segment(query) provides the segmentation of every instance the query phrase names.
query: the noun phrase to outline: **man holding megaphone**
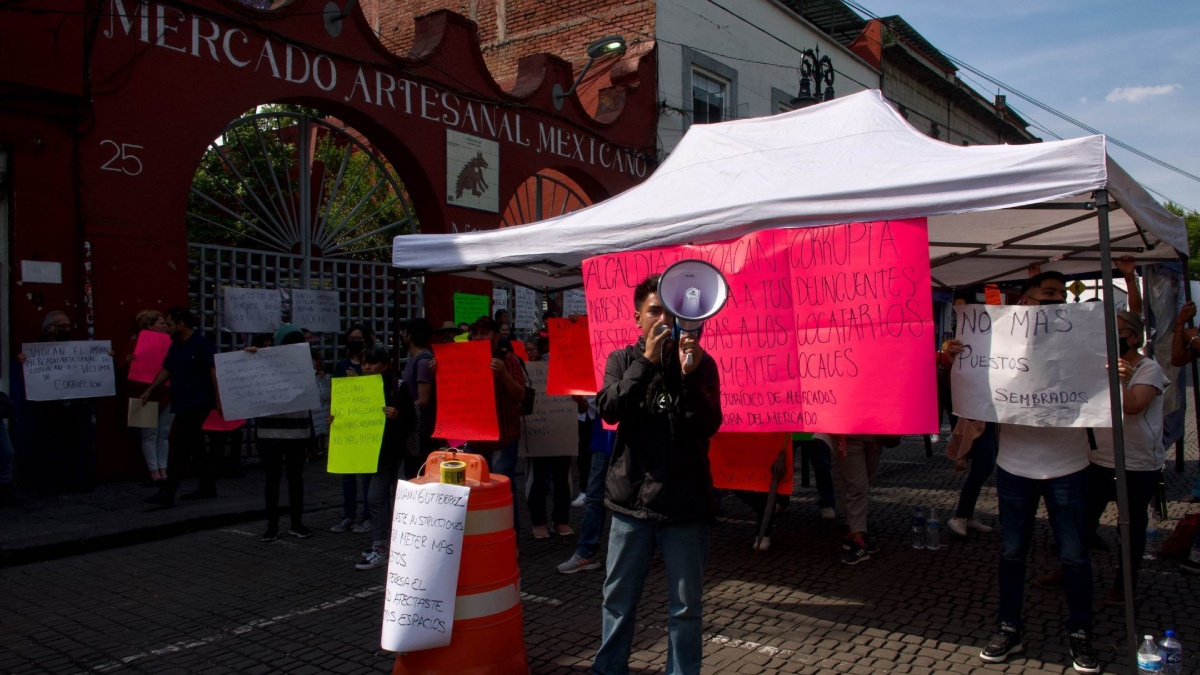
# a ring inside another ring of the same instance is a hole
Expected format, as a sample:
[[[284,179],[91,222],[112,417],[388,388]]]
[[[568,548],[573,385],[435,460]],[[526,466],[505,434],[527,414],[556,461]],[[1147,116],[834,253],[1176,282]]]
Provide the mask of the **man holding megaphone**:
[[[642,589],[656,547],[662,555],[669,589],[667,674],[698,674],[701,668],[703,571],[707,560],[709,528],[715,514],[708,452],[710,438],[718,431],[722,420],[718,366],[699,344],[699,322],[718,311],[727,293],[723,277],[714,268],[683,279],[677,294],[667,274],[650,276],[634,289],[635,318],[641,334],[637,343],[611,353],[607,361],[603,386],[596,400],[603,421],[619,425],[605,485],[605,505],[613,512],[602,606],[602,641],[593,665],[593,673],[604,675],[627,673]],[[676,325],[695,319],[694,327]]]

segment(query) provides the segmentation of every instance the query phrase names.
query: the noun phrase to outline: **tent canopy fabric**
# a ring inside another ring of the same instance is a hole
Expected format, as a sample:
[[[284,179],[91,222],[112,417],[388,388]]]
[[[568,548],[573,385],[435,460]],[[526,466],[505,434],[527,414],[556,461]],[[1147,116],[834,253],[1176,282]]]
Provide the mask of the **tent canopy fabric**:
[[[596,255],[670,245],[699,244],[733,239],[758,230],[928,216],[931,266],[935,285],[947,288],[1025,277],[1029,262],[1070,274],[1096,271],[1100,257],[1094,191],[1108,189],[1113,255],[1132,254],[1139,260],[1175,260],[1188,250],[1184,221],[1161,206],[1106,154],[1104,136],[1016,146],[1000,145],[957,146],[931,139],[909,125],[876,91],[867,91],[802,110],[766,117],[691,127],[671,156],[642,184],[590,207],[541,222],[490,231],[439,235],[404,235],[394,238],[393,265],[414,272],[453,272],[551,290],[580,286],[581,260]]]

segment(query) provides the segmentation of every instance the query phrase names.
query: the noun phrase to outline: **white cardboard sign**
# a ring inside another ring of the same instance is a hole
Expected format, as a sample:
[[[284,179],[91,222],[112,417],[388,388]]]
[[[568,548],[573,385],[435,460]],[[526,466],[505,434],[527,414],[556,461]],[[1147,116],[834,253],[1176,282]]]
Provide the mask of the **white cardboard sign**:
[[[529,362],[526,367],[529,377],[529,385],[537,391],[532,413],[524,418],[520,443],[520,455],[529,457],[574,456],[578,453],[578,407],[572,397],[564,395],[553,396],[545,394],[548,371],[548,362]]]
[[[528,332],[535,329],[540,315],[538,301],[538,293],[532,289],[519,285],[514,287],[515,303],[513,320],[515,329]]]
[[[341,330],[339,296],[338,291],[329,291],[298,289],[292,289],[291,294],[291,323],[299,327],[315,333],[336,333]]]
[[[218,354],[214,356],[217,380],[225,419],[243,419],[274,414],[311,410],[320,406],[317,384],[313,369],[311,351],[308,343],[303,343],[260,349],[256,354],[243,350]]]
[[[278,290],[235,288],[227,286],[223,288],[224,330],[241,333],[265,333],[274,332],[281,323],[282,309],[281,297]]]
[[[439,483],[419,484],[398,480],[394,506],[382,626],[381,647],[389,651],[405,652],[447,646],[451,641],[455,610],[457,588],[470,491],[469,487]]]
[[[1111,427],[1103,308],[1100,302],[1036,306],[965,305],[957,308],[957,336],[964,348],[951,365],[951,384],[954,414],[970,419],[1046,427]]]
[[[587,309],[585,291],[577,289],[564,291],[563,302],[563,316],[568,317],[572,315],[587,315]]]
[[[20,350],[26,357],[23,367],[27,400],[44,401],[115,396],[115,372],[112,358],[108,352],[112,350],[110,340],[23,343]]]

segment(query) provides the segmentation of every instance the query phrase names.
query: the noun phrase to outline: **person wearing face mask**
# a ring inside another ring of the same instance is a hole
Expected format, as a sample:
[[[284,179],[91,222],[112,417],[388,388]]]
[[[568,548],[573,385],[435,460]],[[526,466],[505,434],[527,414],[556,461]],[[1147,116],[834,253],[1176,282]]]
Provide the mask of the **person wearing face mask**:
[[[1073,668],[1080,673],[1100,672],[1098,659],[1092,643],[1093,599],[1093,576],[1088,547],[1085,542],[1087,523],[1088,466],[1090,446],[1086,429],[1040,427],[1011,424],[997,424],[998,455],[996,485],[1003,538],[998,570],[999,605],[996,631],[979,656],[987,663],[1003,663],[1009,655],[1024,652],[1024,630],[1023,611],[1027,562],[1040,500],[1046,503],[1048,519],[1056,537],[1068,612],[1065,624]],[[1066,276],[1049,270],[1030,277],[1024,286],[1024,305],[1051,305],[1062,304],[1066,298]],[[960,340],[949,340],[944,351],[952,355],[962,352]]]
[[[340,533],[352,530],[359,534],[370,532],[372,528],[369,501],[370,474],[353,475],[347,474],[342,476],[343,499],[343,518],[329,529],[333,532]],[[346,356],[336,363],[332,374],[333,378],[363,375],[363,364],[362,357],[364,350],[375,345],[375,335],[371,330],[360,324],[353,324],[345,334],[344,341]],[[362,488],[362,519],[356,523],[359,482]]]
[[[1144,356],[1139,350],[1144,340],[1144,322],[1142,316],[1123,310],[1117,316],[1120,356],[1118,367],[1123,414],[1123,436],[1125,452],[1126,478],[1130,504],[1130,537],[1134,584],[1146,545],[1145,534],[1148,522],[1147,510],[1160,484],[1166,457],[1162,440],[1163,410],[1162,394],[1168,383],[1162,368],[1152,358]],[[1095,433],[1096,447],[1090,452],[1088,470],[1087,531],[1094,534],[1109,503],[1116,500],[1116,474],[1112,435],[1108,433]],[[1124,603],[1122,569],[1118,567],[1111,590],[1103,599],[1104,604],[1118,606]]]
[[[25,404],[31,413],[33,435],[32,462],[32,480],[39,492],[45,495],[53,495],[62,492],[89,492],[94,488],[96,458],[95,453],[94,400],[85,398],[47,401],[29,401]],[[42,323],[38,342],[63,342],[75,339],[73,322],[65,312],[56,310],[48,313]],[[18,363],[23,365],[27,359],[26,353],[17,353]]]

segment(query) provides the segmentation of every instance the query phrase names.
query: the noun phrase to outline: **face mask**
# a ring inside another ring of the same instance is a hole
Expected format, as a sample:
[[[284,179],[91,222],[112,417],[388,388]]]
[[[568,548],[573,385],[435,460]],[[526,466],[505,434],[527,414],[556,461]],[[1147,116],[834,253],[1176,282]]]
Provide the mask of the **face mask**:
[[[1040,300],[1038,305],[1057,305],[1064,304],[1066,300],[1060,299],[1054,299],[1052,300]]]
[[[59,329],[55,331],[54,338],[55,341],[68,341],[72,340],[69,329]]]
[[[366,343],[361,340],[351,340],[346,343],[348,353],[353,356],[362,352]]]
[[[1119,340],[1120,354],[1123,355],[1136,348],[1136,345],[1129,339],[1122,336]]]

